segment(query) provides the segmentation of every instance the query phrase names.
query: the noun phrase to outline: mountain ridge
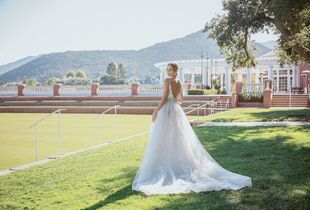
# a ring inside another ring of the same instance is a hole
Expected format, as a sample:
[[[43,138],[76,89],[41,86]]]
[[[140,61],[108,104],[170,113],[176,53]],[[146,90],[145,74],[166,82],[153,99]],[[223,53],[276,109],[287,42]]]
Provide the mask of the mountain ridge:
[[[74,51],[70,50],[62,52],[58,52],[43,54],[0,75],[0,82],[13,82],[32,78],[42,82],[51,77],[58,77],[63,78],[67,71],[72,70],[83,69],[89,78],[94,79],[104,75],[106,72],[106,67],[110,62],[122,63],[125,69],[128,73],[129,78],[136,79],[144,79],[156,76],[160,73],[154,65],[154,63],[172,60],[195,59],[200,58],[202,52],[211,57],[218,58],[223,57],[220,52],[215,40],[209,39],[206,33],[202,33],[200,30],[193,33],[172,40],[156,43],[148,47],[143,48],[139,50],[92,50]],[[270,49],[256,42],[255,45],[258,50],[258,55],[260,55],[270,51]]]

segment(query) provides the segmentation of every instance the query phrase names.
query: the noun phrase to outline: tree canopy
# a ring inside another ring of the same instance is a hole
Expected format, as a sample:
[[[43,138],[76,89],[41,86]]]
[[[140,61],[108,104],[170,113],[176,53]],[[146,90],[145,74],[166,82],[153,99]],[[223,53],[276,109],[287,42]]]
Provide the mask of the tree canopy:
[[[255,50],[250,43],[252,40],[251,35],[261,32],[279,34],[278,44],[276,51],[280,58],[281,63],[298,62],[310,62],[310,0],[223,0],[223,8],[224,14],[218,15],[205,25],[204,32],[209,32],[209,37],[215,39],[227,61],[231,65],[233,69],[251,67],[256,65],[255,54]]]
[[[124,84],[127,77],[125,69],[124,69],[122,64],[113,63],[109,63],[107,67],[106,75],[105,75],[100,78],[100,83],[103,84]]]

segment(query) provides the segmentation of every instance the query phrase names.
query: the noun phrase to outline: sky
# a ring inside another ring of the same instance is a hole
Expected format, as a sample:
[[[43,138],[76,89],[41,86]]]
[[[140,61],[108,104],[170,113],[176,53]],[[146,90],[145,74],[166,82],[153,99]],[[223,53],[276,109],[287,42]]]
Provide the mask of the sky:
[[[0,0],[0,65],[12,62],[25,57],[55,52],[61,52],[71,50],[138,50],[152,45],[156,43],[167,41],[185,36],[202,29],[207,21],[211,20],[215,15],[222,13],[222,0]],[[278,37],[274,35],[258,34],[253,38],[260,42],[274,40]]]

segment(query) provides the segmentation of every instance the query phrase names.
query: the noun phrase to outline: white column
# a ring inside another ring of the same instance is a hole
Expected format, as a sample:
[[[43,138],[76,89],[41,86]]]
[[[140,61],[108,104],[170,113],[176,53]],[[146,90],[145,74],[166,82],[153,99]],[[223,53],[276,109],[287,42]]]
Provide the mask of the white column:
[[[297,87],[300,87],[300,70],[298,66],[296,65],[294,65],[295,72],[296,76],[296,83],[295,83]]]
[[[268,66],[268,79],[271,80],[273,79],[273,66]]]
[[[231,93],[231,73],[227,66],[225,66],[225,89],[227,94],[230,95]]]
[[[204,84],[207,85],[208,85],[207,74],[207,69],[208,68],[204,67]]]
[[[211,69],[209,63],[208,66],[209,68],[207,70],[207,85],[211,87]]]
[[[251,68],[251,77],[252,83],[257,83],[256,75],[256,73],[257,75],[256,70],[259,71],[259,69]],[[254,75],[254,80],[253,78]]]
[[[296,75],[295,66],[292,66],[291,64],[292,72],[292,87],[296,87]]]
[[[163,69],[160,69],[160,84],[163,84],[164,78],[164,74]]]
[[[247,72],[247,84],[252,84],[251,77],[251,69],[248,69]]]
[[[225,75],[221,73],[220,76],[220,83],[221,89],[220,87],[221,91],[223,91],[224,81],[223,75]]]
[[[194,78],[195,80],[195,74],[193,73],[191,73],[191,81],[193,86],[195,83]]]
[[[237,73],[237,82],[242,82],[242,72],[240,69]]]
[[[205,84],[204,75],[205,75],[204,71],[204,67],[203,58],[201,62],[202,62],[202,63],[200,71],[201,76],[201,80],[199,81],[201,81],[201,85],[204,84]]]
[[[179,79],[183,84],[184,82],[184,74],[182,66],[179,71]]]
[[[256,69],[255,76],[255,83],[259,83],[259,79],[260,73],[258,69]]]
[[[276,70],[277,80],[276,88],[276,91],[279,91],[279,68],[277,66]]]

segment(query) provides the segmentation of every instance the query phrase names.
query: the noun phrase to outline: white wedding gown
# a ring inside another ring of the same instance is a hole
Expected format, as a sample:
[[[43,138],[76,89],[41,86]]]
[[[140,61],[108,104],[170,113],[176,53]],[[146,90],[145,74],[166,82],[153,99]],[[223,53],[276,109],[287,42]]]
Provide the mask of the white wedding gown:
[[[162,106],[158,113],[156,120],[152,123],[147,146],[145,151],[144,156],[134,180],[132,184],[132,189],[136,191],[141,191],[147,195],[158,194],[167,194],[188,193],[192,191],[197,192],[227,189],[237,190],[246,186],[251,187],[252,183],[251,178],[246,176],[240,175],[227,170],[222,167],[213,159],[200,142],[181,107],[177,102],[173,95],[169,84],[169,91],[168,102]]]

